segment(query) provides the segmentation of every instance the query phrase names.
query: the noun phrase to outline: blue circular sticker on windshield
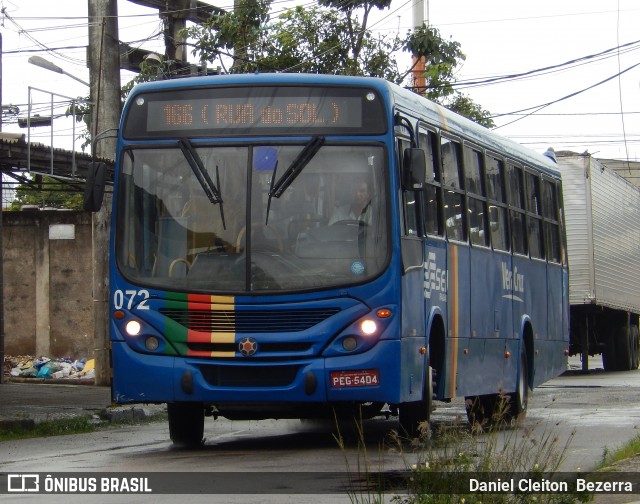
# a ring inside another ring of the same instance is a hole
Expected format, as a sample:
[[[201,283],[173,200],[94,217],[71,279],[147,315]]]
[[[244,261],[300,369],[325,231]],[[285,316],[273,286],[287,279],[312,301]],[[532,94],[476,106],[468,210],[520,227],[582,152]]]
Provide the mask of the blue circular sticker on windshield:
[[[359,261],[356,261],[352,263],[351,268],[351,272],[355,275],[360,275],[364,273],[365,271],[365,267],[363,263]]]

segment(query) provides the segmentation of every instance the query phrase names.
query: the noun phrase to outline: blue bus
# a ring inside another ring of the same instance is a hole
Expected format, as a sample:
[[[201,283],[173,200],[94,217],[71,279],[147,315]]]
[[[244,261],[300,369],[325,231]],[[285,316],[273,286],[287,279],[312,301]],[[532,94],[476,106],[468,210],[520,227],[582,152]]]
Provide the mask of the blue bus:
[[[568,288],[560,177],[552,159],[529,151],[403,88],[375,78],[316,75],[259,74],[199,77],[137,85],[126,100],[118,136],[110,252],[110,332],[113,400],[117,403],[167,403],[171,439],[177,444],[196,445],[202,441],[205,415],[233,419],[296,418],[358,414],[369,418],[383,411],[398,415],[400,427],[412,435],[429,420],[434,402],[465,396],[470,419],[488,420],[504,397],[509,419],[525,413],[530,389],[564,371],[568,346]]]

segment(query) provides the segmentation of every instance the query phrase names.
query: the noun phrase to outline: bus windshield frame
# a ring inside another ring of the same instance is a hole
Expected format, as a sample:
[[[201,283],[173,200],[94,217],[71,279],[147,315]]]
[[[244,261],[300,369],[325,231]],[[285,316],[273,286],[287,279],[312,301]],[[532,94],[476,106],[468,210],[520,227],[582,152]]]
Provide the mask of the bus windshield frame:
[[[345,287],[369,281],[384,272],[390,259],[388,153],[381,142],[326,143],[309,150],[309,143],[269,143],[251,142],[215,144],[190,143],[187,149],[182,141],[162,146],[130,145],[122,154],[119,181],[115,258],[120,272],[131,283],[164,290],[196,292],[281,293]],[[298,159],[306,155],[304,166]],[[280,181],[287,176],[286,186]],[[360,206],[353,202],[360,197]]]

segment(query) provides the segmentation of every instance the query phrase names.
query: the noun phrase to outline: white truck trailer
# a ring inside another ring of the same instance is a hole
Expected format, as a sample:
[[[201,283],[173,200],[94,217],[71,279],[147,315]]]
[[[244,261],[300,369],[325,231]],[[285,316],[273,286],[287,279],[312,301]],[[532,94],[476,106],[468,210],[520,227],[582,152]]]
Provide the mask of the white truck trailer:
[[[570,327],[570,354],[582,356],[582,369],[588,370],[588,357],[601,353],[604,370],[629,370],[638,368],[640,356],[639,322],[640,306],[640,188],[636,187],[589,155],[558,151],[556,158],[562,175],[569,273]]]

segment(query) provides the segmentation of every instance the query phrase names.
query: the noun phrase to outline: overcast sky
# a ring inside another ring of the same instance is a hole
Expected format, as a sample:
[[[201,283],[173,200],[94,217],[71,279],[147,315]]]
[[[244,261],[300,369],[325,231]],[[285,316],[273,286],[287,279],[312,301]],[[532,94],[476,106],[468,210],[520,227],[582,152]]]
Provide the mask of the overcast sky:
[[[639,160],[640,153],[640,3],[635,0],[540,0],[533,2],[514,0],[425,0],[425,18],[446,37],[458,41],[467,57],[455,76],[463,85],[460,90],[495,116],[496,131],[540,152],[551,146],[559,150],[588,151],[598,157]],[[69,73],[88,81],[85,52],[87,41],[87,1],[53,2],[49,0],[0,0],[4,13],[0,27],[3,38],[3,105],[16,104],[26,116],[29,86],[71,97],[87,95],[87,88],[69,77],[44,70],[27,63],[29,56],[39,55],[52,61]],[[118,3],[120,39],[134,46],[163,51],[161,24],[156,11],[122,0]],[[412,25],[412,0],[393,0],[391,8],[375,16],[375,28],[386,33],[399,29],[403,35]],[[71,133],[68,123],[56,127],[54,145],[69,148]],[[50,101],[49,96],[33,90],[33,101]],[[38,130],[39,140],[48,143],[49,129]],[[5,123],[2,130],[24,132],[15,125]],[[274,2],[274,11],[296,2]],[[207,0],[223,8],[231,8],[230,0],[222,4]],[[123,71],[122,83],[128,81],[133,75]],[[56,49],[52,54],[43,48]]]

